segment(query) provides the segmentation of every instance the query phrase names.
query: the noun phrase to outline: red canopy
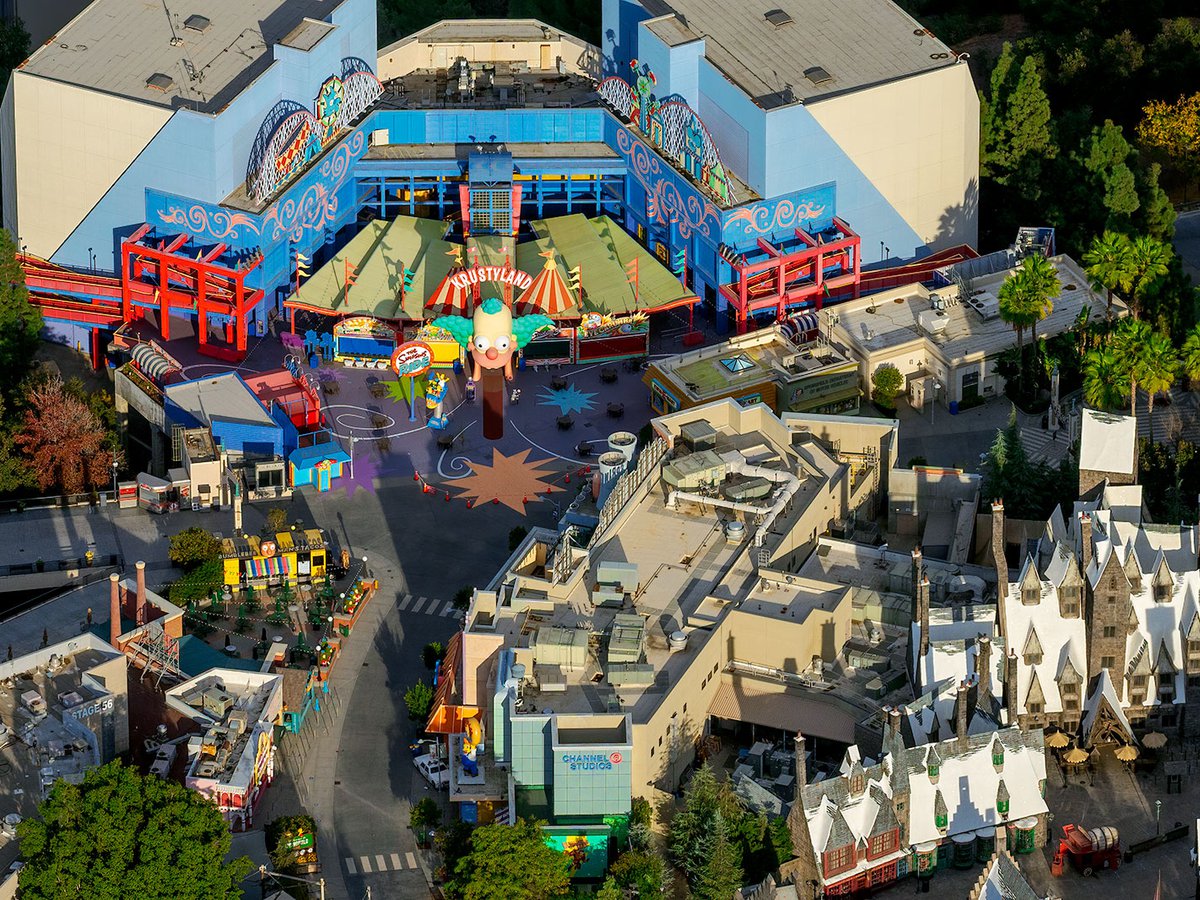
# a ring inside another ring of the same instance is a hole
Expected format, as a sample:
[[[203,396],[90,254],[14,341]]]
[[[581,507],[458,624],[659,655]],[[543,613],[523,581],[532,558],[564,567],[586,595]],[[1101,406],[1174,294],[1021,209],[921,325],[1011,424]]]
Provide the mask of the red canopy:
[[[559,272],[552,258],[547,258],[542,270],[513,306],[517,314],[541,313],[552,318],[560,316],[575,303],[575,299]]]

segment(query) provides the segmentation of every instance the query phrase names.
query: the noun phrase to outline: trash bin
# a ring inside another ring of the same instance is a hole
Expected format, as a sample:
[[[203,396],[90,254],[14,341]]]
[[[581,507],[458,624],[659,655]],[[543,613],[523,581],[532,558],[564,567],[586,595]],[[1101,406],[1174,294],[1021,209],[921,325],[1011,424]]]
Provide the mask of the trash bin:
[[[952,415],[957,415],[959,410],[958,407],[958,402],[953,400],[949,402],[949,413]]]
[[[312,353],[309,357],[309,365],[310,369],[317,369],[320,364],[320,360],[318,354]]]

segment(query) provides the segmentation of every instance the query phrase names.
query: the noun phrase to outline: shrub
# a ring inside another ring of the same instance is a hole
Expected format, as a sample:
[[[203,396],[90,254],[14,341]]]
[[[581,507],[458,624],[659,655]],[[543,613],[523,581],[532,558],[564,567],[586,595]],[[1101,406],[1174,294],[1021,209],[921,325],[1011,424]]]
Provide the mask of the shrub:
[[[434,692],[431,686],[422,680],[419,680],[405,692],[404,698],[410,720],[417,721],[424,721],[428,717],[434,696]]]
[[[221,552],[221,541],[207,530],[194,525],[170,537],[168,555],[172,562],[186,570],[191,570],[203,563],[218,559]]]
[[[896,366],[889,364],[885,364],[878,367],[872,375],[873,398],[876,402],[885,407],[894,407],[896,398],[900,392],[903,382],[903,378]]]

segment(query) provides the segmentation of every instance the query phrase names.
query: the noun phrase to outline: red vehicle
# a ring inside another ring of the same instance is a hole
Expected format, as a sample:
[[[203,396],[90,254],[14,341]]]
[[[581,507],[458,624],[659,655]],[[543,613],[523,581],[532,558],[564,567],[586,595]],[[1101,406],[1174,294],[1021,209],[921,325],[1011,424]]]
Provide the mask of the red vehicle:
[[[1117,828],[1110,826],[1086,829],[1078,825],[1068,824],[1063,827],[1063,837],[1059,842],[1053,862],[1052,871],[1055,876],[1061,876],[1066,858],[1083,876],[1090,876],[1100,869],[1118,869],[1121,859],[1121,850]]]

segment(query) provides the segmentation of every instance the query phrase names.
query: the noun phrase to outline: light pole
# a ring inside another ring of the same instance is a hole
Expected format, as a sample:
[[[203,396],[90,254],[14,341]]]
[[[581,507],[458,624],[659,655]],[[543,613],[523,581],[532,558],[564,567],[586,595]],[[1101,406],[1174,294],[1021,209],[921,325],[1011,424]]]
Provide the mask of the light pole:
[[[1161,811],[1162,803],[1161,799],[1155,800],[1156,818],[1156,836],[1161,836]]]
[[[935,421],[936,407],[938,399],[938,394],[941,388],[940,382],[934,380],[933,389],[934,387],[931,410],[931,428]]]
[[[118,471],[118,462],[114,459],[111,465],[112,469],[113,489],[113,495],[112,499],[115,504],[118,500],[117,477]]]
[[[362,558],[363,570],[363,574],[364,578],[369,578],[368,559],[365,554]]]

